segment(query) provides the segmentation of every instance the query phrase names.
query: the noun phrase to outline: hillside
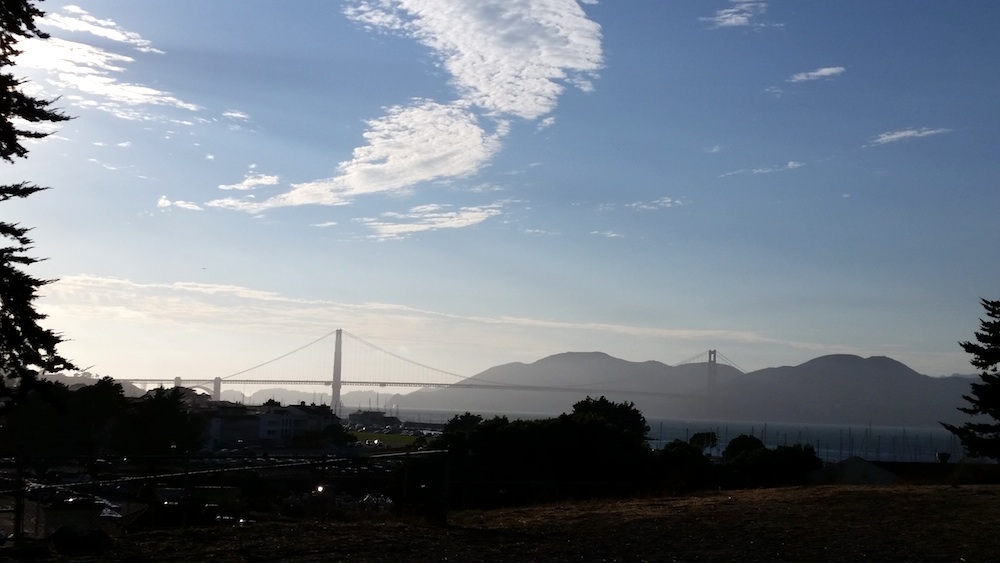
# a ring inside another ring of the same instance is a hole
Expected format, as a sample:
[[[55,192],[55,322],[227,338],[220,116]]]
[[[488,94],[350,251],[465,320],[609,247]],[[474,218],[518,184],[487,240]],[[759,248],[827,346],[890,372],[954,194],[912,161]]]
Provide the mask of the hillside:
[[[461,388],[429,389],[394,397],[392,402],[404,409],[540,414],[549,415],[568,411],[573,403],[587,396],[604,395],[615,401],[632,401],[650,418],[763,421],[829,424],[864,424],[910,426],[937,426],[939,421],[962,421],[962,415],[955,409],[963,404],[961,396],[969,390],[969,378],[959,377],[932,378],[918,373],[899,362],[885,357],[863,358],[851,355],[828,355],[794,366],[768,368],[745,374],[727,365],[717,365],[717,384],[709,390],[706,363],[671,366],[657,362],[629,362],[601,353],[561,353],[529,364],[515,363],[493,367],[471,378],[468,382],[571,389],[566,391],[510,390],[476,390]]]

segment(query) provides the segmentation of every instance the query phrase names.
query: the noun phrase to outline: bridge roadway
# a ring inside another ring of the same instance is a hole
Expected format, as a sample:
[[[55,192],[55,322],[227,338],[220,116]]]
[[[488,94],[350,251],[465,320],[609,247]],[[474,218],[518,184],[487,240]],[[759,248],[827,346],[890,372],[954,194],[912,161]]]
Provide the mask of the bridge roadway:
[[[384,387],[437,388],[453,388],[495,390],[536,391],[559,392],[571,391],[598,394],[628,394],[676,398],[692,398],[701,396],[692,394],[629,390],[599,388],[542,386],[478,383],[438,383],[392,382],[353,380],[341,380],[341,386]],[[232,385],[272,385],[276,384],[293,385],[316,385],[331,386],[332,381],[312,380],[245,379],[222,379],[221,383]],[[146,379],[131,378],[115,380],[122,382],[145,384],[175,384],[177,379]],[[181,384],[200,385],[214,385],[217,379],[183,379]]]

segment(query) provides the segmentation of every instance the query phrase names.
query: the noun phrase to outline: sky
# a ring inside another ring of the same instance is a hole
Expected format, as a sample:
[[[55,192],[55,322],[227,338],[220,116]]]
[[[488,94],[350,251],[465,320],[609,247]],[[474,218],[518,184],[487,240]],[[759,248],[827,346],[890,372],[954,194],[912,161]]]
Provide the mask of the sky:
[[[339,328],[392,353],[451,373],[473,375],[498,364],[533,361],[565,351],[601,351],[623,359],[674,364],[713,348],[744,370],[798,364],[829,353],[892,357],[929,376],[974,372],[957,342],[974,338],[983,298],[1000,299],[1000,103],[999,2],[919,0],[849,1],[639,0],[301,0],[297,2],[45,0],[40,25],[50,39],[24,41],[15,71],[27,88],[73,118],[30,146],[28,158],[0,168],[1,182],[28,180],[52,189],[4,205],[4,218],[33,227],[35,274],[52,280],[37,303],[47,327],[66,337],[61,353],[96,375],[120,377],[224,376],[269,360]]]

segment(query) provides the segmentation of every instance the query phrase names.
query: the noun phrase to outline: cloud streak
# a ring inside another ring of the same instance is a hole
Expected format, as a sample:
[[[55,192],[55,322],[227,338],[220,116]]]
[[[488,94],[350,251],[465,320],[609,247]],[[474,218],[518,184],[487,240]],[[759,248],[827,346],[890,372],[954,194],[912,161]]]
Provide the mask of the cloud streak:
[[[636,210],[643,211],[647,211],[665,209],[681,206],[685,204],[680,200],[675,199],[668,197],[663,197],[652,201],[646,202],[638,202],[627,204],[627,207]]]
[[[867,146],[871,146],[882,145],[907,140],[926,137],[941,134],[948,133],[952,130],[941,128],[933,129],[924,127],[917,129],[912,128],[887,132],[882,133],[872,138]]]
[[[812,81],[828,78],[836,77],[846,72],[846,68],[842,66],[835,67],[825,67],[817,69],[813,71],[796,73],[787,80],[793,83]]]
[[[402,191],[422,182],[470,176],[483,167],[500,148],[500,141],[508,132],[508,124],[500,121],[492,134],[485,132],[475,115],[460,105],[445,105],[422,99],[414,105],[391,107],[386,116],[368,122],[368,129],[364,134],[367,144],[354,150],[353,159],[339,163],[337,176],[294,185],[290,191],[263,201],[249,199],[224,198],[207,202],[208,206],[258,213],[271,208],[300,205],[344,205],[360,195]]]
[[[157,202],[157,207],[161,209],[167,209],[173,207],[191,211],[202,211],[201,207],[193,202],[183,201],[182,200],[172,201],[165,196],[161,196]]]
[[[425,205],[412,208],[406,213],[386,212],[378,219],[360,219],[363,223],[374,231],[373,238],[381,240],[397,239],[420,232],[469,227],[483,222],[492,217],[500,214],[502,210],[502,203],[496,203],[491,205],[453,209],[452,206],[435,204]]]
[[[25,41],[23,51],[16,59],[17,67],[45,72],[49,79],[36,83],[46,85],[46,94],[61,96],[75,106],[103,110],[122,119],[140,121],[166,120],[149,111],[150,106],[195,111],[201,109],[198,105],[182,100],[165,91],[139,84],[121,82],[117,76],[126,71],[126,65],[136,62],[132,56],[57,37],[44,40],[30,39]],[[163,54],[138,34],[124,30],[113,21],[97,19],[77,6],[66,6],[61,13],[47,15],[38,22],[43,29],[63,31],[73,35],[84,34],[115,42],[137,52]]]
[[[765,13],[768,7],[768,2],[740,0],[731,0],[731,7],[717,10],[712,16],[699,18],[700,20],[712,23],[712,28],[753,27],[758,28],[768,26],[758,20]]]
[[[725,173],[720,175],[721,178],[745,174],[752,175],[762,175],[788,171],[796,169],[806,165],[804,163],[796,161],[790,161],[783,165],[777,165],[767,166],[749,169],[741,169],[736,171]]]

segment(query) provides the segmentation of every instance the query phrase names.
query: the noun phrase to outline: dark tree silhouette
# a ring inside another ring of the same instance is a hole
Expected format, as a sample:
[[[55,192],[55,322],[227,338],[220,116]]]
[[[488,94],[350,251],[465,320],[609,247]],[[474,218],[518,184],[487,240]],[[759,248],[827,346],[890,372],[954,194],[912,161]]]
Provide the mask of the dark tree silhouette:
[[[711,461],[704,453],[703,447],[679,439],[675,439],[664,446],[656,457],[657,474],[666,489],[677,492],[682,492],[699,489],[705,486],[715,478],[713,465]]]
[[[34,303],[39,289],[51,281],[38,279],[25,272],[24,268],[39,260],[27,254],[33,245],[27,235],[30,229],[9,221],[0,221],[0,412],[24,399],[42,372],[72,369],[72,364],[57,353],[56,348],[62,339],[59,335],[38,325],[46,317],[35,310]],[[0,158],[9,163],[28,154],[22,140],[44,138],[48,133],[35,129],[30,125],[65,121],[68,117],[49,108],[51,101],[34,98],[23,92],[24,80],[15,77],[9,70],[13,65],[13,58],[22,52],[17,48],[18,40],[32,37],[47,38],[46,34],[37,29],[34,19],[43,15],[29,0],[4,0],[0,6]],[[44,188],[25,182],[0,186],[0,202],[28,196]]]
[[[588,397],[574,405],[572,412],[552,419],[510,421],[505,417],[496,416],[490,419],[469,413],[455,416],[446,424],[441,436],[431,444],[432,449],[445,448],[450,452],[449,476],[456,485],[451,501],[456,505],[483,507],[588,497],[630,494],[647,487],[653,477],[653,454],[648,445],[646,435],[649,429],[641,412],[631,403],[616,403],[603,397],[596,399]]]
[[[643,448],[648,448],[647,435],[650,429],[643,415],[632,402],[615,403],[602,396],[596,399],[589,396],[573,405],[573,413],[562,416],[572,418],[578,422],[598,421],[610,428],[615,435],[625,443]]]
[[[712,431],[700,432],[694,434],[689,438],[688,443],[702,451],[713,449],[718,446],[718,437],[716,432]]]
[[[1000,460],[1000,300],[991,300],[981,299],[982,305],[986,312],[986,318],[980,320],[980,331],[975,333],[976,342],[960,342],[961,347],[973,356],[971,364],[980,370],[979,377],[981,381],[971,383],[971,393],[963,396],[970,406],[958,408],[963,412],[978,418],[961,426],[946,424],[942,425],[957,436],[970,456],[991,458]]]
[[[723,452],[723,458],[727,461],[731,461],[741,456],[766,449],[765,444],[759,439],[754,436],[744,434],[740,434],[731,440]]]

